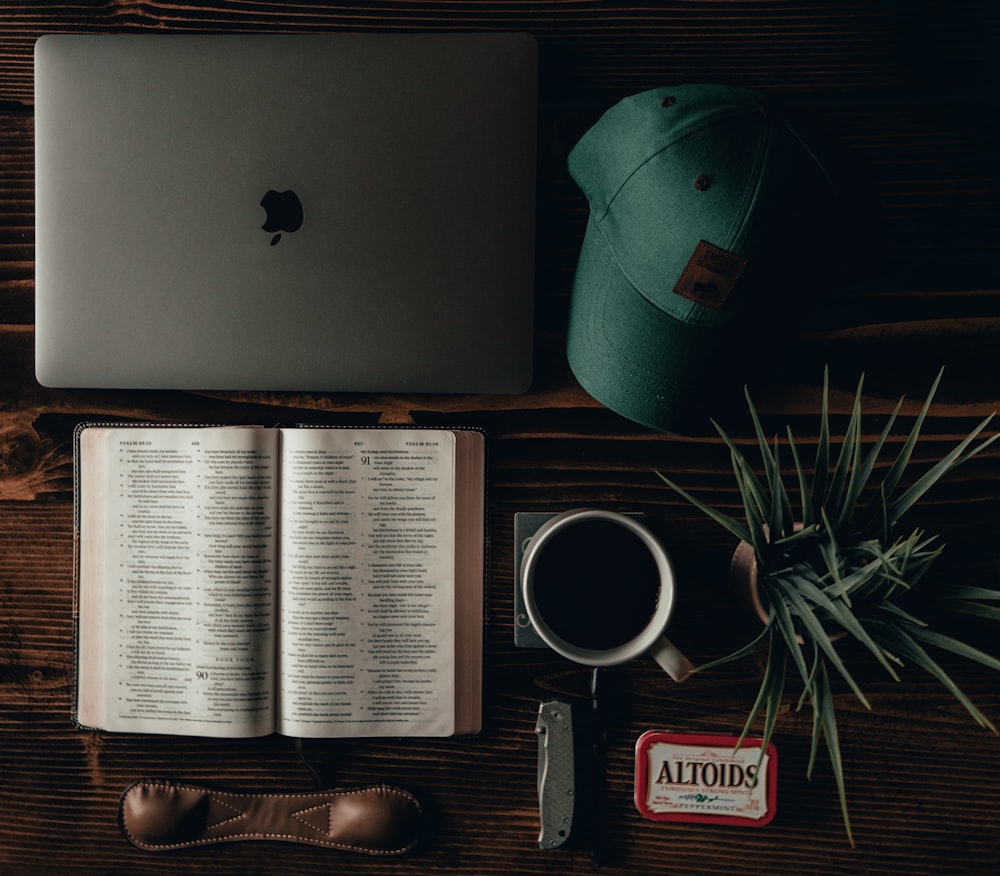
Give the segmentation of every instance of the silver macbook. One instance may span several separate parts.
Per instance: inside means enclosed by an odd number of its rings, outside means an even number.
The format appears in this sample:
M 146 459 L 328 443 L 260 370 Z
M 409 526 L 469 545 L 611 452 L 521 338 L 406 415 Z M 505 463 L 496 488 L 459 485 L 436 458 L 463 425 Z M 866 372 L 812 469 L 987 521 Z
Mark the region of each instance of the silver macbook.
M 51 35 L 36 43 L 36 374 L 42 385 L 86 387 L 456 393 L 520 392 L 529 388 L 532 366 L 537 49 L 533 38 L 519 34 L 339 35 Z

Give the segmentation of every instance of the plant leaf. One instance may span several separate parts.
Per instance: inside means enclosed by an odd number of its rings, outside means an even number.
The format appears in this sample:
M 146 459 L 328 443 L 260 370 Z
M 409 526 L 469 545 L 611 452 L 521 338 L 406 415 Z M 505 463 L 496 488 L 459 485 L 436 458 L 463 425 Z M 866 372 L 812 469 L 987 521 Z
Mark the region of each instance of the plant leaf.
M 964 707 L 978 724 L 996 733 L 996 728 L 928 653 L 917 642 L 914 637 L 927 631 L 918 627 L 911 627 L 907 629 L 900 625 L 888 624 L 880 625 L 879 635 L 891 641 L 895 650 L 941 682 Z
M 845 830 L 852 847 L 855 845 L 849 817 L 842 761 L 837 730 L 835 708 L 825 667 L 821 664 L 814 687 L 813 705 L 816 719 L 824 735 L 838 791 Z M 818 731 L 814 723 L 814 737 Z
M 822 658 L 818 647 L 814 641 L 813 645 L 812 662 L 813 670 L 800 698 L 799 709 L 808 701 L 812 709 L 813 717 L 810 750 L 806 772 L 807 777 L 811 778 L 817 758 L 819 743 L 822 733 L 819 710 L 817 703 L 815 687 L 815 678 L 820 669 Z
M 830 595 L 836 597 L 842 597 L 849 605 L 853 604 L 854 599 L 859 599 L 866 596 L 866 592 L 870 589 L 868 585 L 882 575 L 882 561 L 876 557 L 866 564 L 852 571 L 830 586 Z
M 665 484 L 707 516 L 713 520 L 741 541 L 750 541 L 750 534 L 747 527 L 722 512 L 717 510 L 698 499 L 680 487 L 669 478 L 660 472 L 656 473 Z
M 772 634 L 773 630 L 770 625 L 765 625 L 761 632 L 750 642 L 733 652 L 709 662 L 697 665 L 693 668 L 692 673 L 703 672 L 744 657 L 748 656 L 758 649 L 761 643 Z
M 767 662 L 764 675 L 756 697 L 736 746 L 740 747 L 744 742 L 759 714 L 763 709 L 765 716 L 765 724 L 762 745 L 762 754 L 772 738 L 783 694 L 786 674 L 786 657 L 779 639 L 772 635 L 770 638 Z
M 812 708 L 814 692 L 813 686 L 815 677 L 822 663 L 822 656 L 817 645 L 814 641 L 812 645 L 811 668 L 808 677 L 805 681 L 803 687 L 797 706 L 798 711 L 808 702 Z M 815 761 L 815 757 L 817 749 L 816 742 L 817 741 L 814 737 L 807 772 L 810 772 Z
M 906 611 L 898 605 L 892 602 L 887 601 L 882 603 L 878 606 L 878 611 L 886 613 L 893 617 L 875 622 L 897 625 L 901 622 L 916 627 L 926 627 L 927 623 L 919 618 Z
M 1000 606 L 991 603 L 1000 602 L 1000 591 L 987 588 L 965 585 L 957 585 L 949 588 L 936 596 L 942 609 L 948 611 L 989 620 L 1000 621 Z
M 773 452 L 770 446 L 748 388 L 744 387 L 744 393 L 758 443 L 767 483 L 771 496 L 767 520 L 768 520 L 772 539 L 783 535 L 792 529 L 794 517 L 781 474 L 779 446 L 776 437 Z M 768 507 L 762 504 L 762 510 Z
M 813 485 L 811 492 L 813 507 L 812 520 L 819 520 L 819 509 L 823 506 L 826 496 L 826 486 L 830 456 L 830 438 L 828 408 L 828 387 L 829 383 L 828 366 L 824 370 L 820 427 L 814 470 Z
M 846 667 L 830 640 L 829 635 L 796 588 L 779 579 L 773 583 L 781 590 L 781 594 L 794 610 L 796 616 L 802 623 L 806 632 L 816 643 L 829 661 L 848 684 L 854 693 L 867 709 L 872 709 L 869 702 Z M 807 680 L 807 675 L 803 672 L 803 680 Z
M 995 601 L 1000 601 L 1000 590 L 996 590 L 988 588 L 971 585 L 951 585 L 940 594 L 940 598 L 947 599 Z
M 773 453 L 774 479 L 771 485 L 771 505 L 768 519 L 771 532 L 771 538 L 780 537 L 793 530 L 794 526 L 793 516 L 788 498 L 780 472 L 780 450 L 776 439 Z
M 946 635 L 927 627 L 916 627 L 910 631 L 914 638 L 919 639 L 925 643 L 978 663 L 996 671 L 1000 671 L 1000 659 L 957 639 Z
M 803 680 L 807 679 L 810 673 L 806 665 L 798 639 L 798 633 L 795 627 L 793 619 L 787 604 L 780 594 L 772 594 L 771 603 L 773 612 L 772 617 L 772 622 L 777 628 L 785 643 L 787 651 L 791 656 Z
M 1000 621 L 1000 607 L 988 605 L 983 605 L 972 602 L 959 602 L 956 604 L 947 606 L 948 610 L 965 615 L 987 620 Z
M 863 493 L 869 482 L 876 463 L 881 454 L 882 450 L 902 408 L 903 400 L 900 399 L 875 443 L 870 449 L 861 466 L 861 471 L 855 482 L 852 495 L 849 497 L 850 507 L 855 508 L 859 502 Z M 883 531 L 884 538 L 888 538 L 888 531 Z
M 830 521 L 825 508 L 821 512 L 821 522 L 825 528 L 828 542 L 822 551 L 828 571 L 835 584 L 839 584 L 842 579 L 841 570 L 836 559 L 844 556 L 839 546 L 835 531 Z M 850 606 L 850 598 L 848 588 L 840 586 L 838 592 Z
M 801 521 L 804 528 L 810 527 L 814 522 L 814 518 L 811 489 L 806 476 L 794 437 L 790 427 L 786 427 L 787 437 L 795 468 L 800 493 Z
M 749 519 L 755 516 L 763 519 L 769 505 L 763 487 L 746 458 L 733 441 L 717 422 L 713 420 L 712 424 L 730 452 L 732 468 L 738 479 L 741 474 L 745 477 L 747 490 L 745 496 L 750 496 L 750 502 L 744 497 L 744 505 Z
M 773 490 L 774 486 L 775 460 L 771 455 L 769 441 L 765 435 L 758 414 L 747 387 L 744 387 L 744 395 L 757 440 L 769 486 Z
M 835 467 L 828 497 L 822 509 L 835 525 L 829 528 L 831 535 L 850 518 L 852 509 L 848 498 L 853 494 L 855 482 L 860 465 L 861 443 L 861 399 L 864 380 L 863 374 L 859 380 L 855 394 L 851 415 L 847 426 Z
M 954 448 L 925 473 L 897 499 L 888 505 L 888 517 L 891 526 L 901 517 L 932 487 L 946 474 L 983 450 L 1000 438 L 1000 431 L 963 456 L 966 449 L 990 423 L 994 419 L 992 415 L 984 420 Z
M 752 482 L 753 477 L 752 473 L 745 471 L 742 466 L 734 466 L 734 472 L 746 513 L 748 530 L 750 535 L 749 542 L 753 546 L 759 569 L 763 570 L 765 564 L 764 560 L 768 538 L 762 517 L 763 510 L 756 508 Z
M 941 368 L 932 384 L 921 409 L 901 450 L 882 482 L 882 486 L 886 500 L 891 496 L 901 479 L 911 457 L 924 421 L 929 410 L 931 403 L 940 383 L 944 369 Z
M 794 579 L 794 586 L 800 591 L 804 598 L 822 607 L 836 623 L 867 648 L 894 679 L 899 680 L 894 668 L 890 663 L 886 652 L 873 640 L 860 621 L 846 605 L 837 600 L 830 598 L 823 590 L 807 579 L 797 576 Z

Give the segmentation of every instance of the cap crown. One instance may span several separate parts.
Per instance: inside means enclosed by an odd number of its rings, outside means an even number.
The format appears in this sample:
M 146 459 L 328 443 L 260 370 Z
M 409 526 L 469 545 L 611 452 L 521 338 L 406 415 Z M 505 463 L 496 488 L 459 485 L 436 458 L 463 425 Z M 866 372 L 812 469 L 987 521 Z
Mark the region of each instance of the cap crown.
M 761 94 L 725 85 L 685 85 L 652 90 L 627 98 L 608 110 L 581 140 L 569 156 L 569 171 L 588 198 L 592 217 L 625 278 L 654 306 L 683 322 L 711 326 L 729 323 L 740 306 L 727 295 L 755 248 L 756 237 L 769 199 L 767 190 L 775 185 L 776 125 L 768 118 Z M 677 285 L 690 263 L 705 255 L 703 240 L 717 260 L 727 261 L 727 253 L 737 258 L 722 268 L 722 288 L 706 300 L 697 300 Z

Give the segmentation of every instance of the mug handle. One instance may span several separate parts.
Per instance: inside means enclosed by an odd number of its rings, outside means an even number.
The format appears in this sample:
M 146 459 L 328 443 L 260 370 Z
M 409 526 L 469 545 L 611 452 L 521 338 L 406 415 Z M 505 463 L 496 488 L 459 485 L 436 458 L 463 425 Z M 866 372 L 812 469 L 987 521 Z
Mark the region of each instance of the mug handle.
M 679 682 L 686 680 L 693 670 L 693 665 L 684 654 L 679 651 L 666 637 L 662 636 L 653 644 L 649 652 L 660 666 L 667 672 L 674 681 Z

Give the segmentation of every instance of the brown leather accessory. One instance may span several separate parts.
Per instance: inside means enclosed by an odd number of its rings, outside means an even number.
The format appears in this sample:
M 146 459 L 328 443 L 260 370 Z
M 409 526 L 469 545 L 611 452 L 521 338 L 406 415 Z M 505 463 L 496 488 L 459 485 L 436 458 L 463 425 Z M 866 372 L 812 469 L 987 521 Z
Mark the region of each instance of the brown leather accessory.
M 119 806 L 119 823 L 126 838 L 135 846 L 146 851 L 167 851 L 216 843 L 246 840 L 272 840 L 293 842 L 376 855 L 398 855 L 413 849 L 419 838 L 421 811 L 418 801 L 407 791 L 385 785 L 311 792 L 278 794 L 222 792 L 170 780 L 149 779 L 137 781 L 123 792 Z

